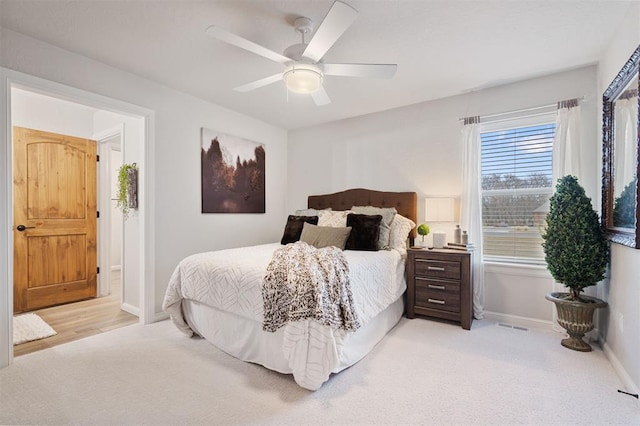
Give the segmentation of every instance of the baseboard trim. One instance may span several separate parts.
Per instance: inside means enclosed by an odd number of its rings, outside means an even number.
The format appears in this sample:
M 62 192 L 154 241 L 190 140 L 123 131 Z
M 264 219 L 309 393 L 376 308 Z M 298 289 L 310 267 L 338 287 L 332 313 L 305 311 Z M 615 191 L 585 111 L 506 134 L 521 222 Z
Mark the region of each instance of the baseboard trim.
M 132 305 L 126 303 L 122 303 L 121 306 L 121 308 L 122 310 L 138 317 L 140 317 L 140 310 L 139 308 Z
M 605 355 L 625 387 L 625 391 L 636 394 L 640 393 L 638 387 L 622 365 L 609 345 L 605 342 L 602 346 L 603 351 Z M 640 400 L 636 399 L 639 409 L 640 407 Z
M 168 319 L 169 317 L 169 315 L 165 312 L 155 312 L 153 318 L 153 322 L 156 322 Z
M 484 317 L 499 322 L 526 327 L 529 328 L 543 329 L 551 331 L 553 330 L 551 321 L 547 321 L 531 318 L 488 311 L 484 311 Z

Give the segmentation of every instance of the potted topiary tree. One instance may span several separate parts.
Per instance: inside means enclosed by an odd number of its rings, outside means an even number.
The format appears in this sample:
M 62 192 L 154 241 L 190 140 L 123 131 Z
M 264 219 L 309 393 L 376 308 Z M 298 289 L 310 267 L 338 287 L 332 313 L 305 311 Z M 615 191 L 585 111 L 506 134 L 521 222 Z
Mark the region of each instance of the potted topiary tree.
M 547 267 L 554 279 L 568 287 L 569 292 L 551 292 L 546 295 L 546 299 L 555 303 L 558 315 L 558 324 L 567 330 L 569 337 L 562 340 L 561 344 L 568 348 L 579 351 L 592 351 L 591 346 L 583 340 L 584 334 L 594 328 L 593 315 L 596 309 L 607 307 L 607 303 L 599 299 L 581 294 L 584 288 L 594 285 L 603 279 L 608 261 L 608 243 L 602 232 L 597 214 L 592 207 L 590 198 L 586 196 L 576 177 L 568 175 L 559 179 L 554 194 L 550 200 L 550 210 L 546 217 L 546 230 L 543 236 L 543 245 Z

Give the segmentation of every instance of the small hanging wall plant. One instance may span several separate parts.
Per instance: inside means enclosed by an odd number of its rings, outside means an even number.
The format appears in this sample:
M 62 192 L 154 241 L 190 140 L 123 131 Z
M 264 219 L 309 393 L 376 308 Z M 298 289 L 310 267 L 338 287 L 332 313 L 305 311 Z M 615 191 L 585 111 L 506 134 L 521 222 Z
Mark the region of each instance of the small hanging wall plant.
M 137 198 L 137 183 L 138 171 L 136 163 L 129 164 L 125 163 L 119 168 L 118 177 L 118 187 L 116 200 L 117 202 L 117 208 L 122 211 L 124 219 L 127 219 L 129 215 L 130 209 L 137 209 L 138 205 Z

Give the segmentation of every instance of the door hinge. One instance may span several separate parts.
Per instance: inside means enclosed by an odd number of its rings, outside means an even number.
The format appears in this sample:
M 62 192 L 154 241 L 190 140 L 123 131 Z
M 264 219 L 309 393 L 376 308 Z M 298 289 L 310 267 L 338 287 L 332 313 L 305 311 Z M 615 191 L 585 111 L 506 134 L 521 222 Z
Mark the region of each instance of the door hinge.
M 100 267 L 97 267 L 97 274 L 101 273 L 100 272 Z
M 97 218 L 101 217 L 100 216 L 100 215 L 99 211 L 95 212 L 97 213 Z
M 96 159 L 98 163 L 100 160 L 100 155 L 96 155 Z

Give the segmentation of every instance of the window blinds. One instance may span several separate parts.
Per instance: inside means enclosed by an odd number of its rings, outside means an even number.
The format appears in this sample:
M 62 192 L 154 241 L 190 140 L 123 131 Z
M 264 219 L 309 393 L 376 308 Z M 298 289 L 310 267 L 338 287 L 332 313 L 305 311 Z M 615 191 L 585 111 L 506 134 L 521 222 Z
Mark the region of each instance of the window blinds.
M 538 124 L 529 124 L 523 125 L 517 121 L 507 122 L 498 127 L 494 122 L 489 131 L 481 131 L 482 202 L 483 234 L 483 253 L 486 258 L 499 258 L 505 260 L 537 262 L 544 259 L 541 234 L 553 189 L 552 174 L 552 149 L 555 130 L 555 117 L 551 114 L 545 114 L 537 118 Z

